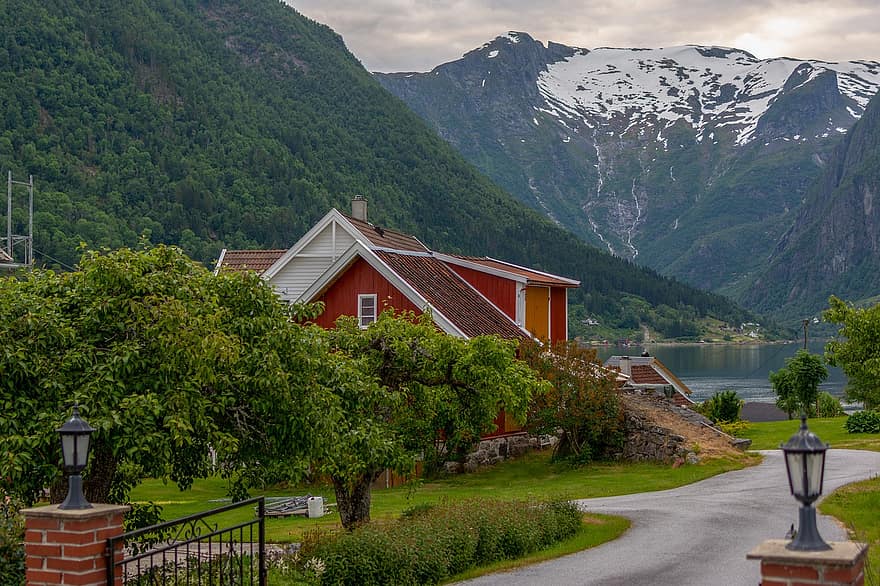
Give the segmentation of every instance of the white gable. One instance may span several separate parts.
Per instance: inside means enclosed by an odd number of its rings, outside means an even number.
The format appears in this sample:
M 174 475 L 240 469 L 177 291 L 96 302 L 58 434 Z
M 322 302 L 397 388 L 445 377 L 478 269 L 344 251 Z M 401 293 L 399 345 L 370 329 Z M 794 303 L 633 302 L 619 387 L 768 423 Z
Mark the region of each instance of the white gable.
M 273 265 L 263 275 L 275 288 L 281 298 L 288 301 L 294 301 L 328 269 L 355 241 L 353 230 L 346 220 L 334 210 L 324 218 Z

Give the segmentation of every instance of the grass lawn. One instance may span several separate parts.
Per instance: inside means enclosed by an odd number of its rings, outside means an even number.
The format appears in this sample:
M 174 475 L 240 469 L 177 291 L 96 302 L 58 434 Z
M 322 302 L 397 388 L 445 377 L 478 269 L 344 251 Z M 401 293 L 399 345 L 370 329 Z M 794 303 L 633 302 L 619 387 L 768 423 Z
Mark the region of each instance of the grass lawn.
M 820 504 L 821 512 L 835 517 L 845 524 L 854 540 L 868 543 L 870 547 L 868 554 L 866 584 L 880 584 L 880 476 L 875 478 L 841 487 Z
M 814 433 L 823 441 L 830 444 L 832 448 L 861 449 L 865 450 L 880 451 L 880 434 L 857 433 L 853 434 L 848 433 L 844 427 L 846 416 L 832 418 L 818 418 L 808 419 L 807 424 L 810 430 Z M 745 426 L 742 431 L 737 431 L 737 436 L 752 439 L 751 449 L 758 450 L 779 448 L 780 444 L 786 442 L 798 429 L 800 425 L 800 419 L 775 422 L 750 423 Z
M 445 499 L 461 499 L 471 497 L 489 497 L 501 499 L 526 499 L 543 500 L 600 497 L 668 489 L 684 485 L 758 462 L 758 457 L 745 455 L 737 459 L 712 459 L 697 465 L 687 465 L 676 468 L 666 465 L 642 463 L 634 464 L 627 463 L 597 464 L 577 469 L 549 463 L 549 451 L 529 455 L 476 473 L 456 476 L 437 481 L 417 483 L 413 486 L 373 491 L 372 518 L 377 521 L 395 518 L 406 509 L 422 503 L 435 503 Z M 226 483 L 221 478 L 195 481 L 191 490 L 180 492 L 174 484 L 153 480 L 146 481 L 134 489 L 131 496 L 134 502 L 152 501 L 163 506 L 164 519 L 172 519 L 220 506 L 226 492 Z M 297 542 L 305 532 L 318 527 L 327 529 L 339 527 L 339 515 L 333 514 L 320 519 L 308 519 L 297 517 L 267 519 L 267 541 L 279 543 Z M 335 502 L 332 487 L 324 485 L 284 488 L 273 487 L 265 490 L 252 490 L 254 496 L 290 496 L 308 494 L 325 497 L 325 502 Z M 222 523 L 242 521 L 250 517 L 250 511 L 233 511 L 217 521 Z

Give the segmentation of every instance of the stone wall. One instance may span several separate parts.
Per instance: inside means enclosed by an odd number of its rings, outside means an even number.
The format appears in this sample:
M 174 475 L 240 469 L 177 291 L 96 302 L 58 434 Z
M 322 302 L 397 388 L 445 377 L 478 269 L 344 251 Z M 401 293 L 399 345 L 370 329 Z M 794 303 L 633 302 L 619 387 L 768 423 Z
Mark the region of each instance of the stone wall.
M 624 425 L 626 438 L 624 446 L 618 454 L 619 458 L 629 461 L 651 461 L 669 463 L 696 463 L 700 460 L 696 453 L 687 442 L 686 438 L 656 424 L 643 414 L 631 411 L 626 411 Z
M 534 436 L 523 433 L 482 440 L 467 456 L 464 463 L 451 461 L 445 463 L 444 468 L 447 473 L 473 472 L 480 468 L 496 464 L 506 459 L 519 456 L 533 450 L 552 446 L 558 441 L 556 437 L 546 436 Z

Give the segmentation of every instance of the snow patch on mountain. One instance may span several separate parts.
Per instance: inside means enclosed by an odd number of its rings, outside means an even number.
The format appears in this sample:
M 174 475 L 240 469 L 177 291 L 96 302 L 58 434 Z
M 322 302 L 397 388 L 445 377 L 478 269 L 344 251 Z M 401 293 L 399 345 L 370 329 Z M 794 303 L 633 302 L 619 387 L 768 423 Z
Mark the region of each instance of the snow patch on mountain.
M 662 131 L 683 119 L 695 129 L 696 141 L 717 128 L 728 127 L 735 132 L 736 142 L 741 145 L 754 139 L 758 122 L 784 90 L 788 93 L 807 84 L 826 71 L 835 71 L 839 91 L 854 103 L 847 111 L 857 119 L 869 100 L 880 89 L 880 63 L 868 61 L 832 62 L 798 60 L 783 58 L 760 60 L 741 50 L 717 47 L 682 46 L 656 49 L 638 49 L 604 48 L 575 52 L 572 56 L 551 64 L 538 76 L 537 85 L 547 107 L 543 110 L 557 117 L 581 122 L 591 128 L 596 121 L 618 119 L 628 122 L 627 128 L 655 123 L 659 125 L 658 140 L 662 140 Z M 786 89 L 786 83 L 795 74 L 798 84 Z

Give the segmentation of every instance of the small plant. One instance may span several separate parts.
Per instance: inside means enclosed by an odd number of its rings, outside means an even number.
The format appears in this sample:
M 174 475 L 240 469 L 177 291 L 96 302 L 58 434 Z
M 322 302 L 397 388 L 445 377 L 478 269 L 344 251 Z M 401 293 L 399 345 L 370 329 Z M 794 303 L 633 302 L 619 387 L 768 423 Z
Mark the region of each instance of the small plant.
M 817 417 L 836 417 L 844 415 L 844 410 L 839 400 L 826 391 L 824 391 L 819 394 L 817 401 L 818 408 L 817 413 Z
M 747 437 L 746 434 L 751 427 L 748 422 L 740 420 L 732 423 L 723 423 L 719 424 L 719 428 L 725 433 L 731 436 L 738 437 Z
M 713 423 L 731 423 L 739 421 L 743 402 L 734 390 L 725 390 L 727 391 L 716 392 L 713 396 L 702 403 L 696 410 L 713 421 Z
M 852 414 L 847 419 L 845 423 L 845 428 L 850 433 L 880 433 L 880 414 L 876 411 L 863 410 Z

